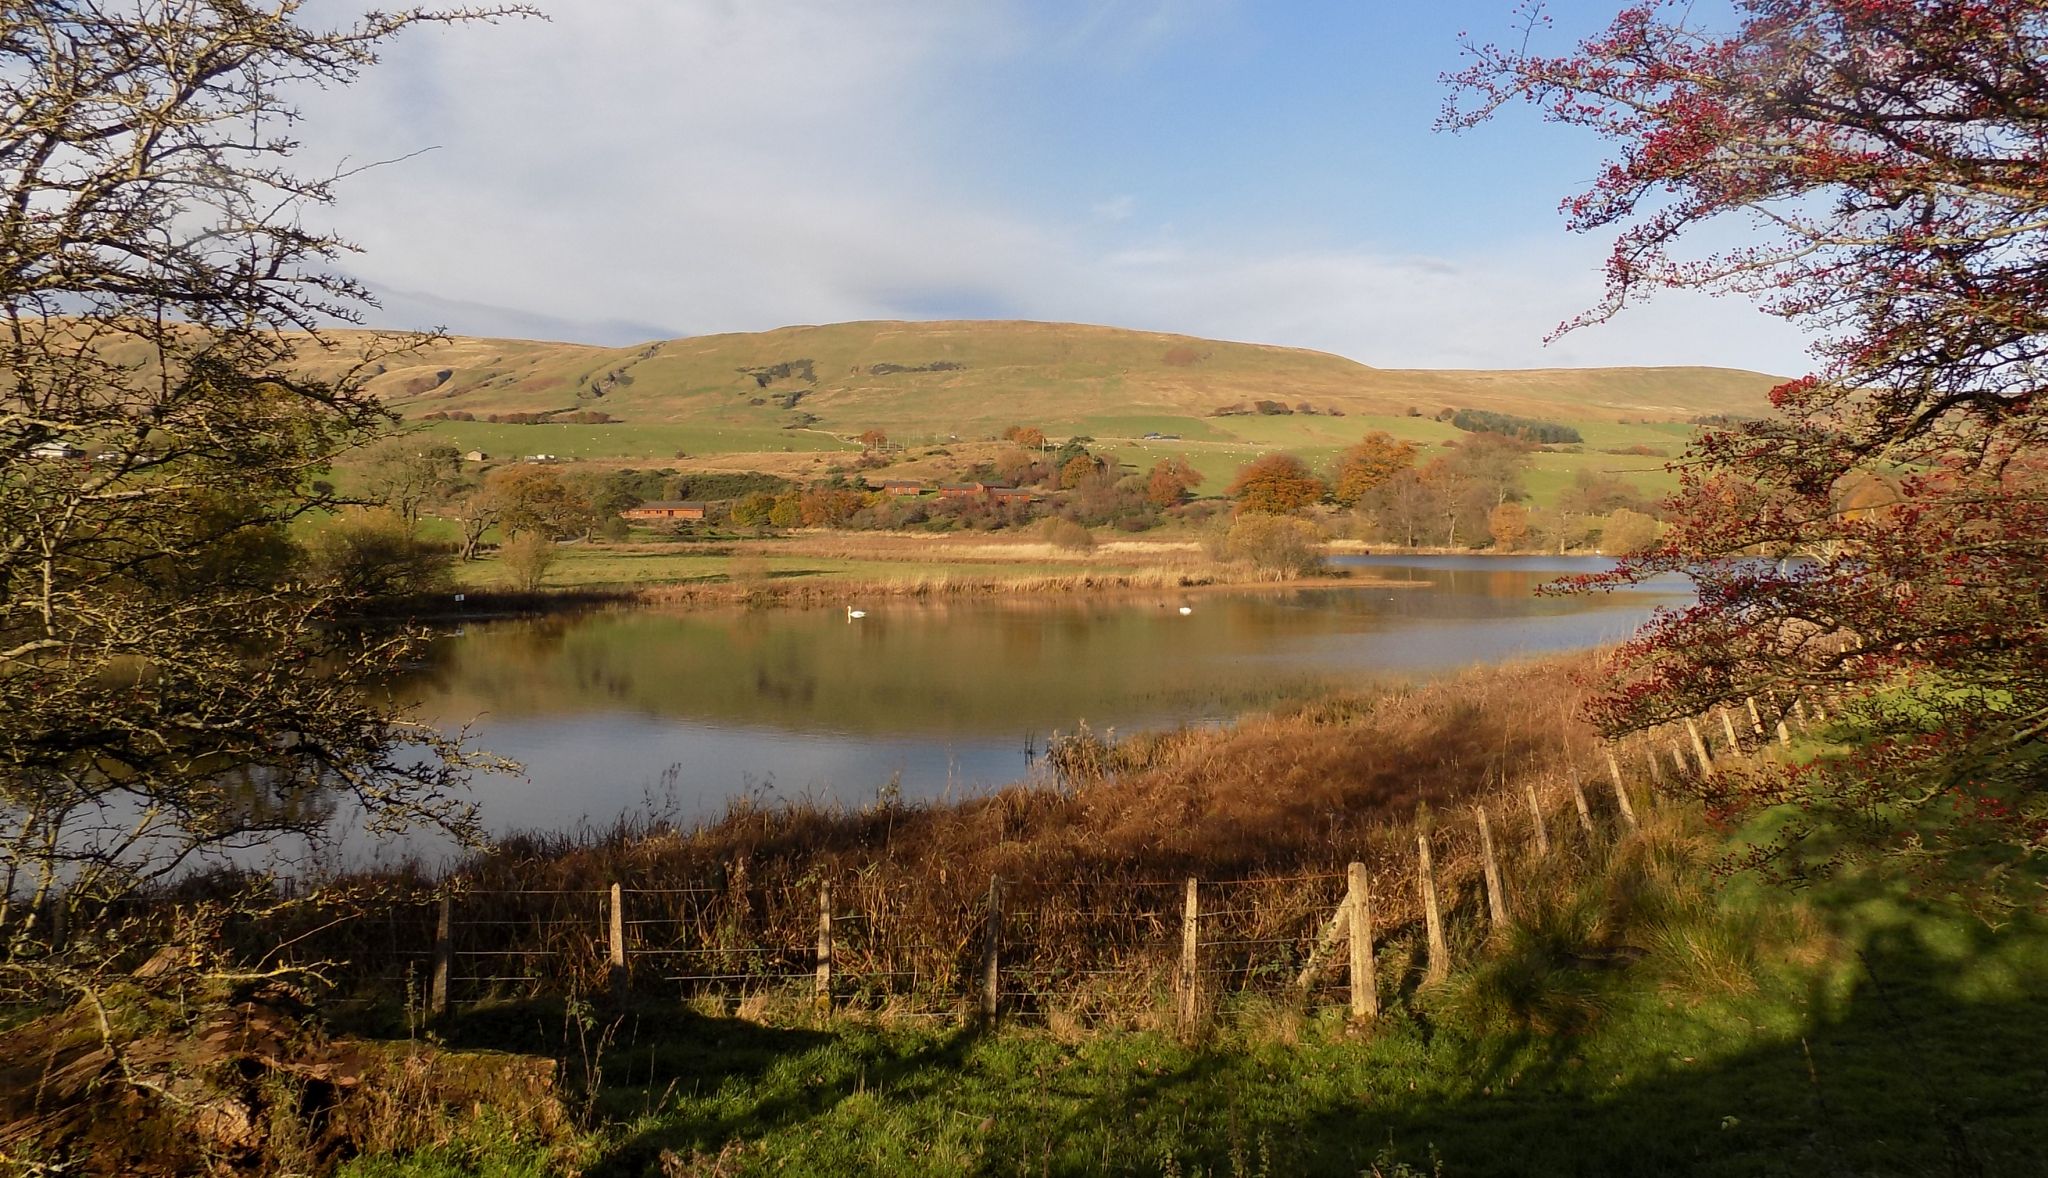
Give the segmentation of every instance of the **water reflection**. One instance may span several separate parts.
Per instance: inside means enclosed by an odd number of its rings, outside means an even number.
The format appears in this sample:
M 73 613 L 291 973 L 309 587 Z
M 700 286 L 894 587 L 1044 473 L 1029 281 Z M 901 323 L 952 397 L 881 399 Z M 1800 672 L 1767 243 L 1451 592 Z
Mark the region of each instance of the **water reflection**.
M 868 616 L 849 623 L 844 609 L 675 612 L 625 611 L 469 626 L 437 643 L 431 665 L 406 686 L 444 724 L 476 720 L 481 745 L 527 763 L 528 780 L 490 780 L 481 787 L 487 821 L 494 827 L 561 826 L 584 816 L 602 821 L 638 804 L 668 766 L 678 764 L 676 805 L 685 816 L 711 812 L 739 792 L 810 793 L 860 803 L 894 777 L 908 798 L 971 791 L 1025 775 L 1027 744 L 1084 719 L 1099 730 L 1209 722 L 1282 698 L 1375 679 L 1425 676 L 1518 655 L 1586 647 L 1623 638 L 1654 606 L 1681 600 L 1683 583 L 1573 599 L 1537 597 L 1535 587 L 1561 574 L 1607 567 L 1597 559 L 1361 558 L 1339 562 L 1393 584 L 1357 588 L 1150 594 L 1088 599 L 1057 597 L 858 602 Z

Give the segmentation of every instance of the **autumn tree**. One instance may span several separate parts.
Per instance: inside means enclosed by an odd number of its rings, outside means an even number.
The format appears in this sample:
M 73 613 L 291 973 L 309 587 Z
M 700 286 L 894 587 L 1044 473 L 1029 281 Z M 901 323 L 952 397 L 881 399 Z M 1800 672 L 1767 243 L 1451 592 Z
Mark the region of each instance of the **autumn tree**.
M 1644 3 L 1624 9 L 1607 30 L 1557 57 L 1540 53 L 1540 29 L 1521 30 L 1503 46 L 1474 46 L 1446 118 L 1462 127 L 1524 99 L 1549 119 L 1605 136 L 1615 152 L 1590 189 L 1565 202 L 1572 228 L 1615 235 L 1604 298 L 1576 322 L 1597 321 L 1662 288 L 1752 296 L 1814 337 L 1815 371 L 1772 390 L 1774 417 L 1708 429 L 1686 456 L 1667 531 L 1654 551 L 1627 561 L 1609 585 L 1680 571 L 1695 578 L 1698 605 L 1661 616 L 1617 653 L 1596 717 L 1610 734 L 1639 730 L 1728 702 L 1822 694 L 1836 701 L 1854 752 L 1798 772 L 1717 776 L 1709 798 L 1723 812 L 1796 801 L 1801 816 L 1762 857 L 1789 873 L 1821 868 L 1856 849 L 1895 852 L 1994 898 L 2027 889 L 2048 846 L 2048 791 L 2041 790 L 2048 712 L 2048 485 L 2032 465 L 2048 438 L 2048 282 L 2048 0 L 1739 0 L 1722 32 L 1688 21 L 1689 6 Z M 1880 510 L 1841 510 L 1843 482 L 1897 471 L 1896 501 Z M 1744 558 L 1813 552 L 1812 563 Z
M 321 331 L 357 317 L 366 291 L 336 269 L 348 246 L 318 226 L 336 178 L 297 170 L 288 92 L 350 83 L 392 37 L 411 26 L 489 13 L 374 12 L 338 29 L 309 22 L 294 1 L 256 6 L 222 0 L 17 0 L 0 18 L 0 438 L 0 994 L 6 1002 L 92 993 L 109 971 L 129 971 L 150 944 L 119 938 L 114 922 L 79 928 L 66 949 L 38 934 L 49 909 L 118 901 L 215 862 L 228 850 L 272 847 L 278 857 L 329 841 L 338 807 L 372 835 L 424 821 L 463 835 L 474 827 L 455 793 L 475 759 L 456 740 L 390 705 L 387 678 L 416 653 L 417 634 L 331 624 L 362 605 L 361 588 L 309 565 L 290 539 L 292 522 L 338 505 L 323 474 L 394 423 L 363 383 L 371 366 L 422 341 L 380 336 L 349 352 Z M 172 975 L 217 962 L 217 943 L 195 924 Z M 44 461 L 49 444 L 72 443 L 94 457 L 89 463 Z M 207 911 L 247 911 L 230 896 Z
M 882 449 L 888 443 L 888 436 L 884 431 L 878 428 L 869 428 L 861 433 L 858 438 L 865 451 L 874 451 Z
M 1300 458 L 1285 452 L 1261 456 L 1242 468 L 1225 492 L 1237 499 L 1239 511 L 1249 513 L 1288 514 L 1321 501 L 1328 491 L 1321 480 L 1315 477 Z
M 1184 457 L 1172 456 L 1158 461 L 1148 474 L 1146 484 L 1146 501 L 1155 507 L 1164 508 L 1182 502 L 1191 490 L 1204 481 L 1204 476 L 1190 465 Z
M 1397 439 L 1383 431 L 1371 431 L 1339 456 L 1332 471 L 1332 497 L 1338 504 L 1355 506 L 1397 474 L 1415 466 L 1416 449 L 1413 443 Z
M 1005 440 L 1011 441 L 1023 448 L 1036 450 L 1045 448 L 1047 441 L 1045 433 L 1037 427 L 1018 425 L 1013 425 L 1006 428 L 1000 436 Z
M 1079 486 L 1084 480 L 1097 473 L 1100 468 L 1098 461 L 1091 456 L 1077 455 L 1067 460 L 1059 469 L 1058 485 L 1061 490 L 1070 490 Z
M 1519 503 L 1501 503 L 1494 507 L 1488 516 L 1488 530 L 1496 547 L 1505 550 L 1520 549 L 1527 541 L 1530 534 L 1530 517 L 1528 509 Z
M 520 464 L 497 468 L 489 473 L 484 485 L 495 500 L 497 524 L 507 536 L 528 531 L 550 540 L 565 539 L 586 535 L 599 523 L 596 509 L 585 489 L 566 479 L 556 467 L 537 464 Z

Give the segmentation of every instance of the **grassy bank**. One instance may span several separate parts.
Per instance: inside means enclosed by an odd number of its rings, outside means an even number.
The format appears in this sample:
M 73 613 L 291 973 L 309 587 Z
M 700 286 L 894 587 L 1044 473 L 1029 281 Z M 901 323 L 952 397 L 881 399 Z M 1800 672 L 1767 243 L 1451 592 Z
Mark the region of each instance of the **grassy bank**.
M 356 892 L 446 886 L 453 899 L 454 1011 L 429 1030 L 420 1021 L 422 949 L 435 939 L 433 905 L 395 902 L 343 923 L 310 912 L 253 944 L 276 959 L 331 960 L 322 1007 L 331 1035 L 552 1059 L 570 1131 L 430 1110 L 428 1144 L 355 1157 L 342 1172 L 364 1176 L 830 1174 L 2021 1174 L 2048 1168 L 2048 930 L 2034 917 L 1996 929 L 1858 874 L 1795 895 L 1715 872 L 1738 833 L 1711 827 L 1666 773 L 1657 805 L 1639 795 L 1634 826 L 1619 813 L 1593 736 L 1570 721 L 1583 664 L 1557 662 L 1483 671 L 1432 685 L 1318 700 L 1221 727 L 1109 739 L 1084 731 L 1056 745 L 1056 781 L 956 803 L 912 805 L 884 793 L 862 808 L 740 800 L 722 819 L 686 828 L 647 818 L 605 830 L 512 837 L 438 881 L 415 869 L 341 881 Z M 1376 1020 L 1348 1018 L 1343 964 L 1294 984 L 1341 892 L 1346 861 L 1364 863 L 1373 896 Z M 1432 979 L 1414 857 L 1417 831 L 1430 835 L 1454 968 Z M 1201 880 L 1200 998 L 1192 1022 L 1177 1017 L 1183 879 Z M 1471 820 L 1473 803 L 1491 808 L 1512 921 L 1490 926 Z M 987 928 L 1000 929 L 1002 1014 L 991 1025 L 972 1018 Z M 820 1009 L 810 971 L 821 909 L 834 913 L 832 1008 Z M 626 976 L 606 967 L 604 896 L 622 883 Z M 999 922 L 987 921 L 991 878 L 1002 880 Z
M 666 1004 L 631 1005 L 591 1019 L 589 1128 L 571 1147 L 522 1144 L 515 1133 L 479 1133 L 420 1155 L 363 1159 L 346 1170 L 353 1178 L 579 1172 L 589 1175 L 827 1173 L 974 1174 L 1912 1175 L 2041 1173 L 2048 1086 L 2048 928 L 2034 921 L 1994 931 L 1954 912 L 1905 900 L 1871 879 L 1847 879 L 1799 900 L 1711 880 L 1712 838 L 1674 813 L 1624 845 L 1573 852 L 1556 875 L 1526 879 L 1519 928 L 1441 986 L 1403 986 L 1399 1001 L 1370 1026 L 1260 998 L 1221 1006 L 1199 1036 L 1016 1021 L 988 1029 Z M 450 1027 L 452 1041 L 577 1056 L 557 1007 L 545 1003 L 480 1010 Z

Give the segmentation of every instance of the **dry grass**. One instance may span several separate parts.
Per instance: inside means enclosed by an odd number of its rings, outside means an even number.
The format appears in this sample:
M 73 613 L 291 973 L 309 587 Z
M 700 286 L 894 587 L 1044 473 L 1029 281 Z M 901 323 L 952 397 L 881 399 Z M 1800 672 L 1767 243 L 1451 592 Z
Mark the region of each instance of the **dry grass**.
M 1590 732 L 1565 720 L 1578 691 L 1570 663 L 1486 670 L 1423 687 L 1331 699 L 1223 727 L 1152 734 L 1100 746 L 1094 764 L 1070 763 L 1058 785 L 1015 786 L 956 804 L 909 805 L 887 800 L 859 810 L 735 800 L 721 819 L 691 828 L 638 819 L 596 833 L 515 835 L 453 873 L 463 977 L 531 976 L 530 990 L 603 987 L 605 893 L 614 881 L 624 886 L 636 980 L 756 1002 L 808 988 L 822 887 L 830 883 L 835 924 L 835 989 L 843 1005 L 963 1012 L 978 979 L 990 881 L 1001 880 L 1004 1006 L 1064 1014 L 1087 1023 L 1156 1021 L 1170 1005 L 1185 879 L 1201 879 L 1203 963 L 1213 989 L 1283 994 L 1343 892 L 1346 863 L 1368 865 L 1377 926 L 1399 941 L 1420 923 L 1414 849 L 1418 818 L 1430 829 L 1439 886 L 1455 919 L 1471 926 L 1484 905 L 1471 803 L 1492 798 L 1495 838 L 1515 871 L 1533 854 L 1524 785 L 1537 785 L 1559 855 L 1576 843 L 1570 782 L 1581 779 L 1606 825 Z M 387 979 L 432 936 L 424 903 L 391 917 L 388 942 L 356 933 L 339 951 L 364 979 Z M 479 982 L 470 993 L 523 988 Z

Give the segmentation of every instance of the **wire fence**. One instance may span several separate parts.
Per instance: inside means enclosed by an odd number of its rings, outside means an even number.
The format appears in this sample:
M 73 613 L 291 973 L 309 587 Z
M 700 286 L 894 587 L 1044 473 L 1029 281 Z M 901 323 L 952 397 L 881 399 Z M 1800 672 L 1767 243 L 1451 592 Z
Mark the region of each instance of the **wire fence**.
M 779 995 L 827 1009 L 885 1011 L 920 1017 L 1120 1017 L 1171 1010 L 1184 1023 L 1232 997 L 1254 996 L 1369 1015 L 1413 974 L 1439 977 L 1513 910 L 1515 882 L 1536 860 L 1632 833 L 1640 812 L 1717 770 L 1708 739 L 1721 737 L 1721 763 L 1786 739 L 1786 730 L 1724 709 L 1705 730 L 1694 719 L 1602 751 L 1604 763 L 1495 791 L 1484 803 L 1385 826 L 1349 863 L 1240 878 L 993 878 L 969 882 L 941 871 L 890 876 L 874 868 L 756 878 L 736 863 L 718 881 L 622 879 L 603 887 L 469 887 L 458 878 L 430 889 L 304 897 L 223 932 L 256 967 L 310 972 L 347 997 L 407 1003 L 429 1017 L 480 1003 L 640 992 L 732 1002 Z M 68 911 L 71 923 L 95 919 L 137 947 L 168 941 L 177 908 L 161 904 Z M 52 938 L 64 936 L 65 920 L 51 921 Z

